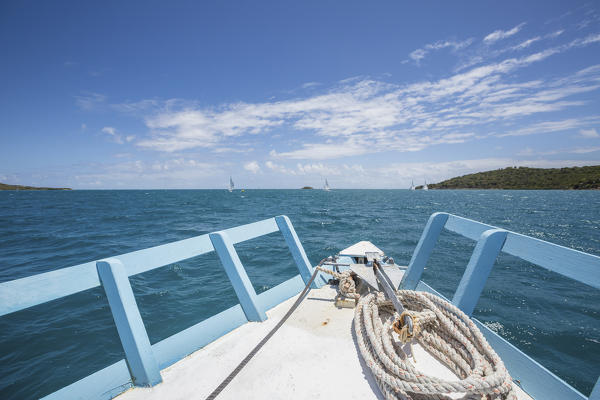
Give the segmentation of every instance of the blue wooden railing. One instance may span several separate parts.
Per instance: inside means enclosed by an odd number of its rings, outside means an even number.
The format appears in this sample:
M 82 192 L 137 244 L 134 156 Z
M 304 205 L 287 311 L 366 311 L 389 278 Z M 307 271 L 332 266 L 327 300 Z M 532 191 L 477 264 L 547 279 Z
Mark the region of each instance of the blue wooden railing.
M 411 259 L 409 266 L 400 285 L 403 289 L 424 290 L 443 296 L 421 280 L 424 268 L 443 228 L 477 241 L 477 243 L 451 302 L 467 314 L 471 316 L 498 255 L 502 251 L 600 290 L 600 257 L 578 251 L 447 213 L 435 213 L 429 219 Z M 477 320 L 473 319 L 486 338 L 502 359 L 514 379 L 520 381 L 523 389 L 535 399 L 586 400 L 600 400 L 600 378 L 596 383 L 589 398 L 582 394 Z
M 7 282 L 0 284 L 0 317 L 4 315 L 99 286 L 104 288 L 126 358 L 49 395 L 43 399 L 109 399 L 133 386 L 152 386 L 161 382 L 160 370 L 174 363 L 228 332 L 249 321 L 262 321 L 266 319 L 265 311 L 300 292 L 312 275 L 313 270 L 291 222 L 285 215 L 151 248 L 124 254 L 111 258 L 78 265 Z M 217 253 L 239 300 L 239 304 L 159 342 L 150 344 L 129 280 L 130 276 L 214 251 Z M 272 233 L 280 230 L 301 274 L 257 295 L 234 247 L 238 243 Z M 325 282 L 320 277 L 313 282 L 313 287 L 318 287 Z
M 161 382 L 160 371 L 228 332 L 249 321 L 261 321 L 266 319 L 265 311 L 298 293 L 308 281 L 313 271 L 292 224 L 286 216 L 280 216 L 270 219 L 176 242 L 3 283 L 0 283 L 0 316 L 14 312 L 99 286 L 104 287 L 126 358 L 49 395 L 45 399 L 91 398 L 102 399 L 112 398 L 132 386 L 151 386 Z M 600 257 L 595 256 L 446 213 L 436 213 L 431 216 L 420 239 L 401 284 L 401 288 L 425 290 L 441 295 L 421 280 L 424 268 L 443 228 L 477 241 L 476 246 L 452 301 L 466 313 L 471 315 L 499 252 L 503 251 L 596 288 L 600 288 Z M 239 304 L 159 342 L 150 344 L 129 280 L 130 276 L 207 253 L 216 251 L 239 300 Z M 257 295 L 233 246 L 238 243 L 272 233 L 281 231 L 301 274 Z M 514 379 L 518 379 L 525 390 L 536 399 L 587 399 L 583 395 L 478 321 L 473 319 L 487 339 L 504 361 Z M 600 400 L 600 378 L 591 393 L 589 400 Z M 322 285 L 326 279 L 320 278 L 312 284 L 316 287 Z

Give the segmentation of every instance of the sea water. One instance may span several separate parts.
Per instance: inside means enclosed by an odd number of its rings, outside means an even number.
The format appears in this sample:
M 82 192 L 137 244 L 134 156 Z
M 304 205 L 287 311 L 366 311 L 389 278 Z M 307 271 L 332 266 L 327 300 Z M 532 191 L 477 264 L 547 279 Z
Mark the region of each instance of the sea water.
M 370 240 L 402 265 L 407 265 L 429 216 L 435 211 L 445 211 L 600 256 L 600 191 L 484 191 L 332 190 L 235 190 L 141 190 L 133 191 L 0 191 L 0 283 L 73 265 L 175 241 L 283 214 L 290 218 L 312 264 L 360 240 Z M 590 392 L 600 371 L 600 291 L 504 254 L 499 257 L 473 315 L 586 395 Z M 42 397 L 125 357 L 102 287 L 97 288 L 0 317 L 0 399 Z M 236 304 L 237 299 L 214 252 L 131 277 L 132 287 L 152 344 Z M 280 233 L 235 245 L 257 292 L 263 292 L 298 273 Z M 450 232 L 443 232 L 422 278 L 447 297 L 452 297 L 475 243 Z

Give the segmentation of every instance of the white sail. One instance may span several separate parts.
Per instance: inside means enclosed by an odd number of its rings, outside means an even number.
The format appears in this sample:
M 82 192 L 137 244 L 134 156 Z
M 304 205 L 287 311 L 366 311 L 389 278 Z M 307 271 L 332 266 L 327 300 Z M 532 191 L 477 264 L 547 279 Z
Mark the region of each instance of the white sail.
M 234 183 L 230 175 L 229 188 L 228 187 L 229 192 L 232 192 L 234 189 Z
M 415 188 L 414 181 L 411 180 L 411 185 L 409 189 L 409 190 L 413 190 L 414 192 Z
M 428 190 L 428 186 L 426 182 L 426 179 L 423 187 L 423 190 Z
M 328 191 L 330 191 L 331 190 L 328 183 L 327 178 L 325 181 L 325 185 L 323 189 L 323 190 Z

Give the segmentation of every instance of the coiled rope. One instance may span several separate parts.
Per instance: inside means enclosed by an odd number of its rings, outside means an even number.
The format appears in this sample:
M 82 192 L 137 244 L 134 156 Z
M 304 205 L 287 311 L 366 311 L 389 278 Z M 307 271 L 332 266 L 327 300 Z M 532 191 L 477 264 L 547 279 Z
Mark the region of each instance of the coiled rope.
M 464 394 L 460 399 L 516 400 L 511 378 L 502 361 L 467 315 L 450 303 L 430 293 L 405 290 L 395 292 L 406 311 L 400 316 L 382 292 L 368 294 L 362 297 L 356 293 L 354 282 L 348 270 L 340 273 L 322 268 L 320 270 L 340 279 L 340 293 L 348 297 L 360 298 L 355 310 L 354 327 L 360 353 L 371 370 L 382 393 L 386 399 L 419 399 L 451 399 L 447 394 L 455 393 Z M 444 364 L 458 376 L 460 380 L 446 380 L 427 375 L 416 368 L 409 360 L 400 343 L 409 343 L 412 339 L 416 340 L 421 346 Z M 408 332 L 406 325 L 400 324 L 405 315 L 411 316 L 413 324 L 412 332 Z
M 328 274 L 339 280 L 338 291 L 339 289 L 340 294 L 348 298 L 360 299 L 360 294 L 356 290 L 356 284 L 352 276 L 352 272 L 348 270 L 341 272 L 337 272 L 317 265 L 316 269 L 320 271 Z

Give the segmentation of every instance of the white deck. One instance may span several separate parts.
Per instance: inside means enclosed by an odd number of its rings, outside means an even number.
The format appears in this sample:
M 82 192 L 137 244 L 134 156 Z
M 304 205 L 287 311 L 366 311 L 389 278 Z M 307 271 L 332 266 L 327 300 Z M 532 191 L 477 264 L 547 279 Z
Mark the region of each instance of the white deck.
M 372 252 L 379 253 L 382 257 L 384 254 L 384 252 L 369 241 L 361 241 L 339 252 L 339 256 L 360 257 L 365 257 L 367 252 Z
M 361 399 L 382 398 L 368 368 L 362 361 L 355 345 L 352 324 L 354 310 L 334 308 L 333 301 L 337 291 L 333 288 L 326 286 L 320 289 L 312 290 L 296 311 L 224 390 L 218 399 L 321 399 Z M 269 319 L 262 323 L 247 323 L 161 372 L 163 382 L 152 388 L 133 388 L 119 396 L 119 400 L 148 399 L 202 399 L 209 395 L 281 318 L 294 302 L 295 296 L 267 312 Z M 419 346 L 413 346 L 417 360 L 416 367 L 428 374 L 449 379 L 457 379 L 452 373 Z M 517 388 L 520 400 L 531 398 Z

